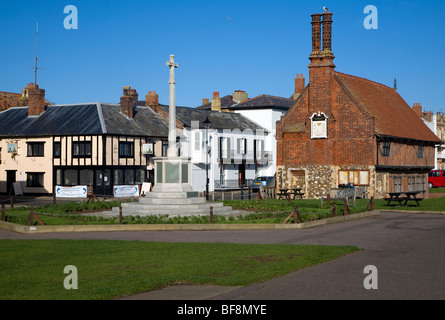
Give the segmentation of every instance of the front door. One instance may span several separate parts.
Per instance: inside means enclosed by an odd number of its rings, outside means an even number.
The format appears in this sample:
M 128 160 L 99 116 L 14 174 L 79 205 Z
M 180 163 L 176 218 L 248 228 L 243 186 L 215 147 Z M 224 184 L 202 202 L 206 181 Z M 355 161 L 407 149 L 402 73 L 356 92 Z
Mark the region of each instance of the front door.
M 239 164 L 239 186 L 245 185 L 245 164 Z
M 13 183 L 16 182 L 16 170 L 6 170 L 7 176 L 6 187 L 7 185 L 6 193 L 10 195 L 13 194 Z
M 95 195 L 99 196 L 108 195 L 112 195 L 113 193 L 112 185 L 111 180 L 111 171 L 110 169 L 106 169 L 104 170 L 96 170 L 96 178 L 94 191 Z

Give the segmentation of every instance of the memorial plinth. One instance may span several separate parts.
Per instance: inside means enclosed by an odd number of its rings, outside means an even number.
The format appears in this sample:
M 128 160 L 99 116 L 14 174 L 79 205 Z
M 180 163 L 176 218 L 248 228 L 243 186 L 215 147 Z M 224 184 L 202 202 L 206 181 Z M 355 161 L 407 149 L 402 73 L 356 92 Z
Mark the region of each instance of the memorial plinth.
M 153 158 L 155 171 L 155 183 L 153 188 L 153 192 L 192 192 L 193 190 L 191 186 L 191 175 L 190 160 L 189 158 L 171 157 L 157 157 Z

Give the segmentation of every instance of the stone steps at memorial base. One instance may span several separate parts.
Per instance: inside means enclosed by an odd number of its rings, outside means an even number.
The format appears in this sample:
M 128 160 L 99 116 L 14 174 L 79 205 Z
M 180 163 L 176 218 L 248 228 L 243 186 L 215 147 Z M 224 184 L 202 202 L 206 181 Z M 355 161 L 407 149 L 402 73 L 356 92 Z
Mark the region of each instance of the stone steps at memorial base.
M 187 208 L 187 206 L 175 207 L 168 208 L 165 204 L 162 208 L 155 207 L 147 208 L 143 208 L 139 206 L 122 207 L 122 216 L 137 216 L 162 215 L 166 215 L 170 217 L 177 216 L 191 216 L 206 215 L 210 215 L 210 208 L 211 204 L 207 204 L 206 206 L 201 206 L 197 208 Z M 239 215 L 243 212 L 238 210 L 233 210 L 232 207 L 224 206 L 217 206 L 213 208 L 213 215 Z M 111 211 L 102 212 L 106 215 L 114 216 L 119 215 L 119 208 L 114 206 Z

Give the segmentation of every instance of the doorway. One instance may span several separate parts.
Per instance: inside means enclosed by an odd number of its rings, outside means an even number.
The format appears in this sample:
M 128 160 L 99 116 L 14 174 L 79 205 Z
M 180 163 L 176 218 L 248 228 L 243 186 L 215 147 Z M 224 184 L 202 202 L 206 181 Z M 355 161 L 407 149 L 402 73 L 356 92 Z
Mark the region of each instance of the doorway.
M 7 175 L 6 188 L 6 193 L 10 195 L 14 194 L 13 193 L 12 186 L 13 188 L 13 183 L 16 182 L 16 171 L 18 170 L 6 170 Z

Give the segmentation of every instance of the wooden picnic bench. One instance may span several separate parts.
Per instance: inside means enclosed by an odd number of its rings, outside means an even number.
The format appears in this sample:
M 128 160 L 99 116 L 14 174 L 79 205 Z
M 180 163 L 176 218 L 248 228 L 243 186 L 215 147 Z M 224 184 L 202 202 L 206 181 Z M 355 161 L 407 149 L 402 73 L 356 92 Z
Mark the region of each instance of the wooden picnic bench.
M 279 188 L 280 192 L 278 193 L 279 199 L 282 199 L 283 197 L 286 199 L 290 200 L 290 196 L 293 195 L 293 199 L 297 198 L 296 197 L 296 196 L 300 196 L 300 199 L 302 199 L 302 196 L 306 193 L 302 193 L 301 190 L 303 189 L 299 188 Z
M 423 198 L 418 198 L 417 195 L 421 192 L 391 192 L 393 193 L 388 193 L 389 197 L 390 198 L 384 198 L 385 202 L 386 200 L 387 202 L 386 206 L 389 206 L 391 202 L 399 202 L 399 205 L 404 206 L 406 206 L 409 201 L 415 201 L 417 205 L 417 206 L 421 206 L 419 202 L 423 200 Z

